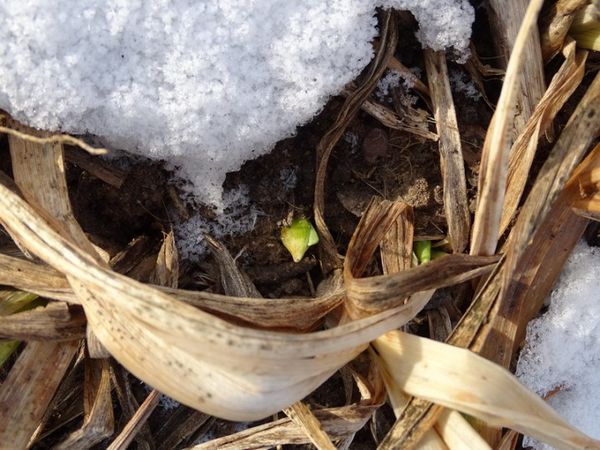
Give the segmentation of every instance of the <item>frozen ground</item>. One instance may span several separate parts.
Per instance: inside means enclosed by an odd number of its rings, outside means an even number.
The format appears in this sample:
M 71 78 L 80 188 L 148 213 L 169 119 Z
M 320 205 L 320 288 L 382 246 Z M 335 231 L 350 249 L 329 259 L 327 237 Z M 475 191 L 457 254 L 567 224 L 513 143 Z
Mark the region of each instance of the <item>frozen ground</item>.
M 550 302 L 547 313 L 529 323 L 527 331 L 527 344 L 521 353 L 517 368 L 517 375 L 522 382 L 534 391 L 543 396 L 548 396 L 548 402 L 568 421 L 592 437 L 600 438 L 600 248 L 592 248 L 581 242 L 574 251 L 565 267 L 557 284 L 550 297 Z M 548 449 L 552 447 L 527 439 L 525 443 L 537 449 Z
M 244 2 L 208 0 L 167 0 L 147 2 L 140 0 L 6 0 L 0 3 L 0 107 L 24 122 L 39 128 L 100 136 L 105 145 L 166 160 L 181 168 L 182 175 L 193 181 L 198 199 L 223 206 L 221 185 L 227 172 L 237 170 L 244 161 L 269 151 L 277 141 L 293 134 L 297 126 L 310 120 L 321 109 L 330 95 L 336 94 L 366 66 L 373 55 L 372 40 L 377 34 L 375 8 L 380 6 L 411 10 L 419 23 L 418 39 L 425 45 L 438 49 L 453 47 L 459 54 L 466 52 L 474 14 L 467 0 L 259 0 Z

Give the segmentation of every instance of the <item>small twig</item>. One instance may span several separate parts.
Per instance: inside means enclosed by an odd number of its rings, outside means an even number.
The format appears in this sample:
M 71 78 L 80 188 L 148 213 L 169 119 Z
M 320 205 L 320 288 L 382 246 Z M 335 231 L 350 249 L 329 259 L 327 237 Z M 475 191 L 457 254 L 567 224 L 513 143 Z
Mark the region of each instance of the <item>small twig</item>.
M 153 389 L 136 412 L 117 437 L 108 448 L 108 450 L 125 450 L 133 440 L 147 420 L 158 404 L 160 399 L 160 393 L 155 389 Z

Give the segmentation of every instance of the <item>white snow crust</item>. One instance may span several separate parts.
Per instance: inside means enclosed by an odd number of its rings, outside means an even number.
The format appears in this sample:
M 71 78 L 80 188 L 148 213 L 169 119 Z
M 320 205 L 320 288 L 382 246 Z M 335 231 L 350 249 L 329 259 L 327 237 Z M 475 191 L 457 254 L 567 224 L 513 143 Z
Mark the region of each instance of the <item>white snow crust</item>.
M 540 317 L 530 322 L 527 329 L 526 345 L 520 355 L 516 373 L 521 382 L 543 397 L 551 393 L 547 402 L 568 421 L 592 437 L 600 439 L 600 250 L 580 243 L 574 250 L 564 269 L 556 286 L 550 296 L 548 310 Z M 539 450 L 552 448 L 526 437 L 524 444 Z
M 221 186 L 227 172 L 239 169 L 243 162 L 269 151 L 278 140 L 293 135 L 296 127 L 310 120 L 323 107 L 329 96 L 337 93 L 367 65 L 373 54 L 371 41 L 377 34 L 375 12 L 377 6 L 411 10 L 420 25 L 418 37 L 422 44 L 437 49 L 452 47 L 460 54 L 467 52 L 474 12 L 467 0 L 253 0 L 242 2 L 231 0 L 2 0 L 0 9 L 0 107 L 21 121 L 37 128 L 98 136 L 106 146 L 165 160 L 181 169 L 181 174 L 192 181 L 200 200 L 219 205 L 222 201 Z

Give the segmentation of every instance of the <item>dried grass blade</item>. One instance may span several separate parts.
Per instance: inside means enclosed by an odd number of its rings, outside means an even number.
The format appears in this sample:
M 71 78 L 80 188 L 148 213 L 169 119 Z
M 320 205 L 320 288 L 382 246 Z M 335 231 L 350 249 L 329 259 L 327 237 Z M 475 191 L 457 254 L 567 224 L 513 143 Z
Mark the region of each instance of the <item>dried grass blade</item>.
M 106 149 L 100 148 L 95 148 L 89 145 L 82 140 L 66 134 L 56 134 L 42 133 L 32 128 L 23 125 L 13 119 L 5 113 L 0 112 L 0 132 L 16 138 L 36 144 L 46 145 L 47 144 L 67 144 L 79 147 L 84 150 L 93 155 L 101 155 L 109 153 Z
M 443 411 L 442 407 L 414 397 L 411 397 L 406 405 L 399 414 L 395 423 L 378 447 L 378 450 L 394 450 L 400 448 L 409 450 L 419 448 L 423 445 L 431 445 L 432 442 L 441 441 L 440 435 L 432 436 L 437 434 L 433 428 L 436 422 Z
M 410 269 L 412 264 L 414 229 L 414 214 L 411 206 L 407 206 L 385 234 L 380 244 L 382 268 L 385 274 L 394 273 Z
M 509 430 L 509 431 L 505 433 L 498 447 L 498 450 L 515 450 L 517 446 L 519 438 L 519 433 L 513 430 Z
M 307 406 L 302 402 L 296 402 L 295 404 L 283 410 L 286 415 L 304 431 L 312 444 L 319 450 L 335 450 L 336 448 L 327 433 L 323 428 L 322 425 Z
M 377 249 L 392 226 L 397 223 L 402 214 L 410 208 L 407 204 L 401 201 L 391 201 L 378 198 L 373 198 L 367 207 L 353 235 L 349 244 L 344 267 L 344 275 L 345 281 L 362 275 L 370 261 L 376 249 Z
M 25 198 L 32 204 L 38 206 L 40 212 L 64 237 L 72 242 L 101 264 L 105 264 L 103 258 L 95 249 L 75 219 L 69 197 L 65 174 L 65 166 L 62 144 L 40 144 L 23 140 L 13 136 L 9 136 L 9 142 L 14 180 Z M 99 343 L 89 328 L 87 332 L 88 347 L 92 356 L 101 357 L 109 357 L 108 353 Z
M 169 416 L 156 434 L 157 450 L 171 450 L 175 448 L 182 448 L 182 443 L 187 441 L 199 432 L 201 433 L 201 427 L 208 426 L 215 419 L 210 416 L 197 411 L 190 410 L 189 408 L 182 406 Z
M 404 122 L 397 113 L 385 106 L 372 100 L 366 99 L 360 108 L 387 127 L 392 129 L 401 130 L 432 141 L 438 141 L 438 135 L 430 131 L 427 127 L 427 120 L 430 116 L 422 110 L 423 114 L 414 115 L 417 117 L 405 116 L 406 120 Z M 352 92 L 344 89 L 343 94 L 347 96 L 351 96 Z
M 438 419 L 435 425 L 435 429 L 450 449 L 491 450 L 489 444 L 482 438 L 462 415 L 457 411 L 445 409 Z
M 589 0 L 557 0 L 549 5 L 548 9 L 543 12 L 540 19 L 540 40 L 543 59 L 547 61 L 553 58 L 561 49 L 573 21 L 574 16 L 577 11 L 587 5 Z
M 69 342 L 53 343 L 30 342 L 23 350 L 6 378 L 0 386 L 0 445 L 6 449 L 21 449 L 28 448 L 32 437 L 40 424 L 51 401 L 79 346 L 78 340 Z
M 245 430 L 241 432 L 191 447 L 195 450 L 230 450 L 271 448 L 278 445 L 295 444 L 306 444 L 310 442 L 304 431 L 289 418 L 285 418 Z M 360 404 L 314 411 L 315 416 L 322 425 L 323 429 L 334 439 L 342 439 L 360 430 L 372 415 L 377 406 Z
M 351 317 L 361 317 L 390 308 L 401 307 L 415 315 L 427 300 L 423 295 L 419 301 L 404 304 L 405 298 L 417 293 L 455 284 L 479 276 L 492 270 L 494 263 L 498 261 L 498 257 L 476 257 L 465 255 L 450 255 L 412 269 L 392 274 L 361 279 L 356 277 L 363 273 L 373 254 L 388 232 L 407 207 L 406 203 L 375 199 L 370 204 L 361 219 L 349 244 L 344 267 L 344 277 L 347 299 L 346 305 Z
M 597 131 L 600 127 L 600 74 L 597 74 L 566 125 L 543 166 L 514 226 L 510 239 L 510 246 L 507 252 L 507 269 L 505 273 L 505 288 L 503 295 L 510 296 L 515 287 L 512 283 L 512 279 L 519 260 L 529 246 L 530 240 L 563 189 L 574 168 L 581 160 L 593 141 Z
M 493 256 L 473 256 L 456 254 L 442 257 L 424 265 L 418 266 L 406 271 L 388 275 L 377 276 L 361 279 L 353 278 L 346 282 L 348 299 L 356 310 L 370 313 L 380 311 L 399 306 L 405 298 L 416 293 L 454 285 L 490 273 L 500 258 Z
M 306 298 L 302 297 L 281 299 L 239 298 L 205 292 L 191 291 L 161 287 L 156 288 L 184 302 L 207 311 L 235 320 L 258 327 L 283 329 L 287 328 L 305 330 L 310 328 L 332 310 L 341 305 L 344 294 L 341 287 L 315 298 Z M 80 300 L 75 296 L 66 279 L 61 273 L 48 266 L 0 254 L 0 284 L 7 285 L 48 298 L 65 301 L 72 304 L 81 304 Z
M 81 339 L 85 337 L 85 330 L 86 320 L 82 310 L 71 310 L 63 303 L 52 303 L 44 308 L 40 308 L 30 311 L 22 312 L 2 318 L 0 322 L 0 339 L 15 339 L 27 341 L 35 340 L 46 341 L 64 341 Z
M 549 129 L 555 116 L 578 86 L 583 78 L 587 56 L 587 51 L 576 51 L 575 41 L 571 41 L 564 49 L 566 59 L 558 71 L 554 76 L 548 88 L 522 131 L 513 145 L 509 157 L 506 193 L 499 234 L 500 237 L 507 228 L 517 208 L 527 181 L 530 167 L 533 162 L 539 138 Z
M 152 390 L 140 407 L 129 421 L 121 432 L 108 448 L 107 450 L 126 450 L 134 439 L 158 404 L 160 399 L 160 394 L 157 390 Z
M 509 62 L 498 105 L 487 133 L 483 149 L 479 181 L 478 200 L 472 236 L 470 253 L 474 255 L 490 255 L 495 254 L 506 187 L 507 167 L 510 148 L 510 136 L 512 128 L 525 57 L 527 57 L 527 47 L 533 34 L 537 32 L 537 17 L 543 2 L 542 0 L 533 0 L 529 4 L 515 41 Z
M 317 147 L 317 170 L 314 197 L 314 221 L 320 237 L 320 246 L 322 250 L 322 263 L 323 269 L 327 274 L 332 270 L 341 266 L 334 240 L 325 222 L 324 214 L 325 204 L 325 182 L 328 163 L 332 150 L 341 137 L 349 123 L 355 116 L 364 102 L 374 89 L 379 79 L 386 69 L 389 59 L 393 56 L 397 43 L 397 30 L 394 12 L 385 12 L 381 35 L 381 44 L 366 76 L 366 80 L 351 96 L 347 98 L 334 124 L 323 137 Z
M 523 75 L 519 83 L 516 99 L 518 114 L 514 119 L 515 125 L 515 135 L 521 131 L 543 93 L 545 89 L 544 76 L 544 69 L 541 54 L 540 38 L 537 23 L 534 23 L 535 27 L 531 31 L 525 42 L 524 59 L 522 70 Z M 504 66 L 509 61 L 518 44 L 518 35 L 523 19 L 527 14 L 527 10 L 531 5 L 530 0 L 512 0 L 508 2 L 501 0 L 488 0 L 487 9 L 493 36 L 498 53 L 504 58 Z
M 151 276 L 150 282 L 157 285 L 178 288 L 179 268 L 178 254 L 173 231 L 171 231 L 165 235 L 158 255 L 154 272 Z
M 92 255 L 97 254 L 74 217 L 69 199 L 65 176 L 65 169 L 62 144 L 40 144 L 29 142 L 9 135 L 9 141 L 14 179 L 16 184 L 30 204 L 36 205 L 43 211 L 47 213 L 47 219 L 53 222 L 57 229 L 61 230 L 64 237 L 71 240 Z
M 17 350 L 20 344 L 17 336 L 9 332 L 15 330 L 14 324 L 13 314 L 29 310 L 42 304 L 36 295 L 20 291 L 8 290 L 0 290 L 0 318 L 3 318 L 0 322 L 0 369 Z M 16 331 L 21 331 L 18 327 Z
M 596 196 L 584 200 L 580 199 L 576 201 L 572 204 L 573 211 L 578 215 L 587 219 L 596 221 L 600 221 L 600 196 Z
M 52 295 L 44 295 L 54 292 L 64 292 L 70 290 L 65 277 L 54 269 L 46 265 L 38 264 L 22 259 L 4 255 L 0 253 L 0 284 L 5 285 L 12 286 L 18 289 L 30 292 L 42 291 L 45 293 L 40 296 L 46 296 L 50 298 L 57 298 Z
M 71 148 L 72 149 L 65 149 L 65 157 L 67 161 L 74 164 L 105 183 L 118 189 L 120 189 L 124 182 L 127 176 L 126 172 L 112 166 L 108 166 L 99 159 L 83 151 Z
M 238 327 L 180 302 L 158 290 L 115 273 L 100 265 L 59 235 L 13 192 L 0 184 L 0 222 L 40 258 L 67 275 L 73 288 L 84 305 L 89 322 L 102 341 L 115 357 L 134 374 L 174 399 L 206 412 L 233 420 L 251 420 L 266 416 L 304 397 L 337 370 L 364 350 L 369 342 L 378 336 L 401 325 L 407 318 L 399 308 L 324 331 L 304 334 L 279 333 Z M 162 358 L 147 358 L 149 348 Z
M 113 434 L 114 430 L 114 420 L 111 395 L 109 363 L 107 359 L 92 359 L 87 357 L 85 361 L 84 394 L 84 422 L 82 427 L 71 434 L 54 448 L 58 450 L 87 450 Z
M 481 334 L 485 334 L 485 325 L 489 320 L 489 316 L 495 305 L 499 293 L 502 268 L 502 260 L 489 278 L 447 341 L 451 345 L 462 347 L 471 347 Z M 397 443 L 401 442 L 406 448 L 414 448 L 438 419 L 443 410 L 441 407 L 415 397 L 411 397 L 405 407 L 402 416 L 396 422 L 380 446 L 381 450 L 391 450 L 397 448 Z
M 419 420 L 419 426 L 427 429 L 417 439 L 411 442 L 409 436 L 404 434 L 391 436 L 389 432 L 377 448 L 400 448 L 407 449 L 418 448 L 421 450 L 429 449 L 433 450 L 435 449 L 444 450 L 448 449 L 439 435 L 433 428 L 433 423 L 425 424 Z M 384 367 L 380 357 L 371 347 L 370 349 L 371 356 L 377 365 L 379 365 L 383 380 L 385 384 L 387 395 L 394 412 L 396 419 L 401 418 L 405 412 L 405 408 L 409 405 L 409 398 L 399 386 L 393 378 Z
M 498 313 L 491 318 L 490 331 L 481 354 L 491 360 L 508 368 L 523 338 L 527 324 L 539 311 L 563 268 L 565 262 L 572 250 L 583 234 L 588 221 L 572 212 L 570 206 L 574 199 L 579 198 L 581 177 L 591 168 L 600 165 L 600 145 L 596 147 L 578 167 L 539 228 L 532 238 L 530 247 L 521 259 L 516 272 L 518 275 L 517 288 L 510 297 L 504 297 L 498 307 Z
M 468 204 L 463 155 L 455 108 L 449 81 L 445 53 L 426 49 L 424 53 L 425 64 L 428 78 L 439 140 L 440 162 L 443 180 L 443 188 L 444 208 L 448 229 L 448 235 L 451 246 L 455 253 L 461 253 L 465 248 L 469 240 L 470 228 L 470 215 Z
M 111 365 L 111 383 L 121 408 L 121 420 L 125 420 L 129 421 L 139 409 L 139 404 L 132 391 L 128 371 L 116 362 L 112 360 Z M 152 450 L 156 448 L 154 444 L 155 440 L 164 444 L 163 440 L 154 439 L 149 427 L 145 422 L 138 431 L 134 438 L 139 450 Z M 174 412 L 167 420 L 163 426 L 167 426 L 176 415 Z M 176 447 L 174 445 L 167 448 L 169 450 Z
M 406 80 L 415 87 L 413 88 L 428 99 L 430 95 L 427 85 L 420 80 L 414 73 L 397 59 L 392 56 L 388 62 L 388 68 L 394 71 L 399 72 L 402 76 Z
M 387 370 L 406 392 L 484 420 L 492 425 L 512 428 L 558 448 L 600 448 L 600 441 L 596 441 L 586 436 L 569 425 L 540 398 L 523 387 L 512 374 L 500 367 L 469 351 L 419 337 L 395 331 L 388 333 L 380 338 L 373 344 L 385 362 Z
M 454 411 L 444 410 L 433 429 L 433 422 L 419 421 L 418 427 L 423 431 L 423 437 L 414 440 L 412 446 L 421 449 L 447 449 L 456 450 L 468 448 L 479 449 L 485 449 L 489 448 L 466 420 L 459 414 Z M 413 227 L 412 209 L 407 208 L 402 213 L 393 226 L 386 233 L 381 245 L 381 257 L 385 275 L 410 269 L 412 264 Z M 387 393 L 397 418 L 401 417 L 404 409 L 408 406 L 410 400 L 385 369 L 381 368 L 382 377 L 385 383 Z M 398 448 L 405 448 L 410 447 L 410 435 L 402 436 L 407 440 L 394 440 L 394 436 L 387 435 L 385 439 L 387 448 L 390 444 Z M 382 365 L 376 353 L 371 350 L 371 356 L 376 361 L 378 365 Z M 434 290 L 428 292 L 429 297 L 434 294 Z M 432 419 L 436 416 L 432 415 Z
M 204 237 L 218 265 L 220 274 L 220 281 L 224 291 L 227 296 L 249 298 L 247 297 L 261 298 L 262 296 L 248 276 L 239 269 L 234 259 L 224 245 L 208 235 Z

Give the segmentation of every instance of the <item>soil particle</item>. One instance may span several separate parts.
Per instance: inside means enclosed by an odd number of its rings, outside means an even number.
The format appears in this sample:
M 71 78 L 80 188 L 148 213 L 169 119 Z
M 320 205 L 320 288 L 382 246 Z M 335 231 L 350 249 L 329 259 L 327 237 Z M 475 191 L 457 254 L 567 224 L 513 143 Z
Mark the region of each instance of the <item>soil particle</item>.
M 388 152 L 388 135 L 382 128 L 372 128 L 365 137 L 362 144 L 362 154 L 366 162 L 370 164 L 375 164 L 378 160 L 387 156 Z

